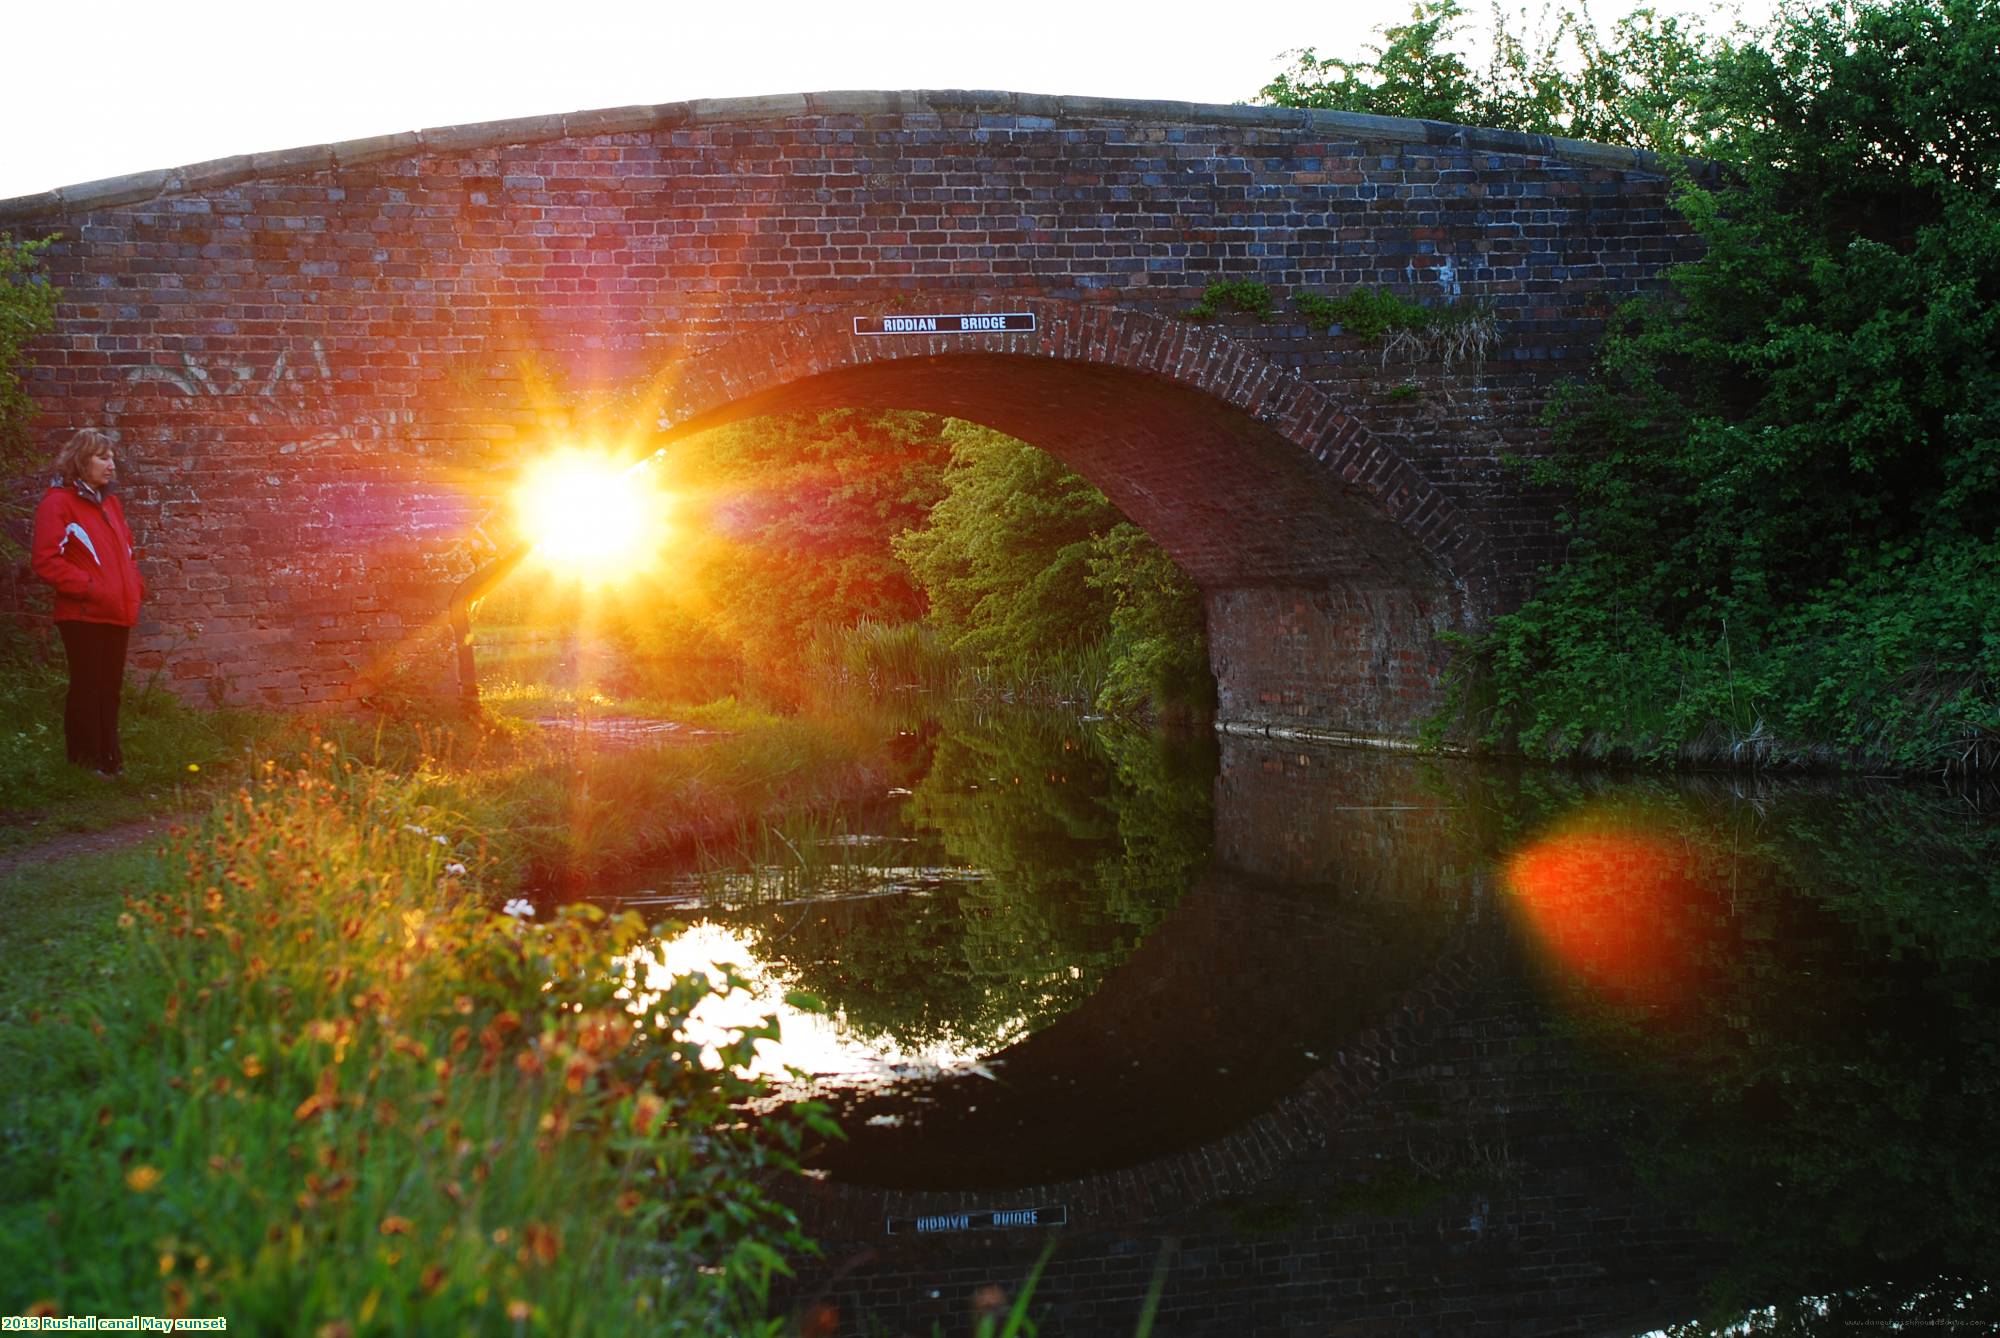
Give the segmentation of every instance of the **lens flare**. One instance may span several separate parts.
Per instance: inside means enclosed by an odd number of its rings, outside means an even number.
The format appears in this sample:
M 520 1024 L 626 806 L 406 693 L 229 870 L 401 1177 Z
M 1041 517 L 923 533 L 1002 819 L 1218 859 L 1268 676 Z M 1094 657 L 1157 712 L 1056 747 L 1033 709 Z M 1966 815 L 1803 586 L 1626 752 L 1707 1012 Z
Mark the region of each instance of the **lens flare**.
M 1634 819 L 1588 820 L 1542 837 L 1516 853 L 1506 866 L 1506 881 L 1523 916 L 1551 963 L 1567 978 L 1610 1000 L 1650 1007 L 1667 1007 L 1689 997 L 1699 965 L 1699 940 L 1712 917 L 1715 889 L 1713 861 L 1701 847 L 1678 834 L 1655 830 Z
M 666 500 L 650 480 L 645 465 L 622 467 L 600 454 L 567 452 L 545 459 L 529 469 L 515 492 L 515 507 L 523 533 L 534 545 L 537 559 L 574 577 L 594 583 L 614 580 L 655 559 L 666 533 L 662 515 Z

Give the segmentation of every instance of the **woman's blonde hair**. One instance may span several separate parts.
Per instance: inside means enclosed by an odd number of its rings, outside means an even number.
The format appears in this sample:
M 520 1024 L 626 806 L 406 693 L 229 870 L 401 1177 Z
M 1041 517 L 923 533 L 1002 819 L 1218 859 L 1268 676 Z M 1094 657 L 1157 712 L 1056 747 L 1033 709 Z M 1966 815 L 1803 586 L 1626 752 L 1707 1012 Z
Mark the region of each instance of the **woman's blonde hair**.
M 83 465 L 87 460 L 112 453 L 115 449 L 115 442 L 110 434 L 100 429 L 86 427 L 75 432 L 60 450 L 55 461 L 56 474 L 65 482 L 74 483 L 80 478 Z

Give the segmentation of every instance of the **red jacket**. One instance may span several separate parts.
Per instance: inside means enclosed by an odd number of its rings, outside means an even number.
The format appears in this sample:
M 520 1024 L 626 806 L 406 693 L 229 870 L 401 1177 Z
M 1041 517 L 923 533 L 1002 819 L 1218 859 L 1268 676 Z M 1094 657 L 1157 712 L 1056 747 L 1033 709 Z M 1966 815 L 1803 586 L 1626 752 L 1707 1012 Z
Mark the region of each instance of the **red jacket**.
M 134 557 L 132 536 L 116 495 L 96 501 L 79 492 L 76 485 L 62 484 L 51 486 L 37 507 L 31 552 L 34 573 L 55 588 L 54 620 L 134 626 L 145 588 Z

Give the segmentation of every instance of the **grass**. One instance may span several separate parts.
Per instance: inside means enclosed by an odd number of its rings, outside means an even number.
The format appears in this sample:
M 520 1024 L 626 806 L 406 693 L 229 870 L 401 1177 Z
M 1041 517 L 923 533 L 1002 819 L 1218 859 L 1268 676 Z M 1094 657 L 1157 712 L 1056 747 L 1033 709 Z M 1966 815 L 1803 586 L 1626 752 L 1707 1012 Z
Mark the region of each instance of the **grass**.
M 786 1250 L 805 1247 L 764 1191 L 789 1169 L 798 1126 L 780 1118 L 751 1135 L 732 1112 L 746 1083 L 705 1069 L 679 1027 L 709 985 L 685 981 L 634 1017 L 610 963 L 648 928 L 583 909 L 524 923 L 493 910 L 535 876 L 578 882 L 664 846 L 742 829 L 771 808 L 811 807 L 870 779 L 871 726 L 801 722 L 730 698 L 692 708 L 533 685 L 495 690 L 477 721 L 403 702 L 397 713 L 310 718 L 189 709 L 159 690 L 127 689 L 127 777 L 110 784 L 62 761 L 60 671 L 24 658 L 0 690 L 0 797 L 10 845 L 180 809 L 194 829 L 159 847 L 29 863 L 0 880 L 0 1024 L 0 1196 L 15 1210 L 0 1216 L 0 1312 L 222 1314 L 250 1332 L 765 1332 L 763 1288 Z M 700 748 L 612 751 L 532 722 L 545 714 L 669 716 L 717 734 Z M 297 753 L 310 738 L 310 755 L 285 769 L 257 759 Z
M 120 970 L 127 956 L 125 939 L 114 923 L 125 897 L 135 892 L 148 896 L 164 887 L 164 867 L 151 851 L 125 850 L 21 867 L 0 880 L 0 954 L 9 965 L 0 975 L 0 1201 L 19 1201 L 7 1169 L 20 1163 L 23 1124 L 31 1109 L 46 1100 L 39 1047 L 32 1043 L 42 1015 L 53 1011 L 59 1001 L 80 997 Z
M 419 783 L 356 764 L 333 745 L 289 770 L 271 766 L 160 858 L 128 853 L 65 869 L 59 885 L 26 868 L 3 882 L 9 945 L 42 959 L 5 985 L 7 1090 L 36 1096 L 10 1104 L 0 1181 L 16 1211 L 0 1221 L 0 1309 L 10 1312 L 229 1315 L 232 1329 L 256 1332 L 651 1332 L 670 1327 L 760 1333 L 763 1284 L 795 1237 L 761 1185 L 789 1168 L 794 1127 L 781 1121 L 753 1140 L 728 1114 L 745 1083 L 703 1068 L 681 1025 L 707 985 L 685 980 L 636 1015 L 625 1008 L 623 974 L 606 965 L 645 928 L 579 911 L 538 927 L 492 912 L 478 836 L 422 797 Z M 745 1057 L 749 1034 L 724 1054 Z
M 854 626 L 825 629 L 815 640 L 807 656 L 808 667 L 818 681 L 838 692 L 860 691 L 876 695 L 903 692 L 929 693 L 972 701 L 1076 707 L 1092 707 L 1110 677 L 1115 649 L 1109 637 L 1083 648 L 1046 655 L 1021 666 L 995 666 L 979 663 L 956 651 L 930 626 L 921 622 L 885 623 L 866 620 Z
M 62 721 L 66 681 L 59 667 L 17 650 L 0 655 L 0 851 L 39 841 L 56 832 L 92 830 L 193 805 L 242 774 L 248 750 L 282 730 L 280 717 L 239 710 L 200 711 L 182 703 L 157 685 L 129 684 L 120 722 L 127 766 L 122 776 L 108 780 L 66 761 Z

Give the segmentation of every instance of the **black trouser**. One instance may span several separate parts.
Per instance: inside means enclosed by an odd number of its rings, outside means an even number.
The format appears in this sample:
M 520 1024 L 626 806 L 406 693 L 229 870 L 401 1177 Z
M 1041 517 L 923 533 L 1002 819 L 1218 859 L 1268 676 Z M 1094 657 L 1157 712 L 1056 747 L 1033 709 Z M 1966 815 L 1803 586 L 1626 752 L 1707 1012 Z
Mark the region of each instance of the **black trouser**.
M 118 715 L 130 629 L 126 627 L 66 620 L 57 622 L 65 648 L 70 673 L 64 720 L 68 758 L 70 762 L 113 773 L 122 769 L 122 754 L 118 737 Z

